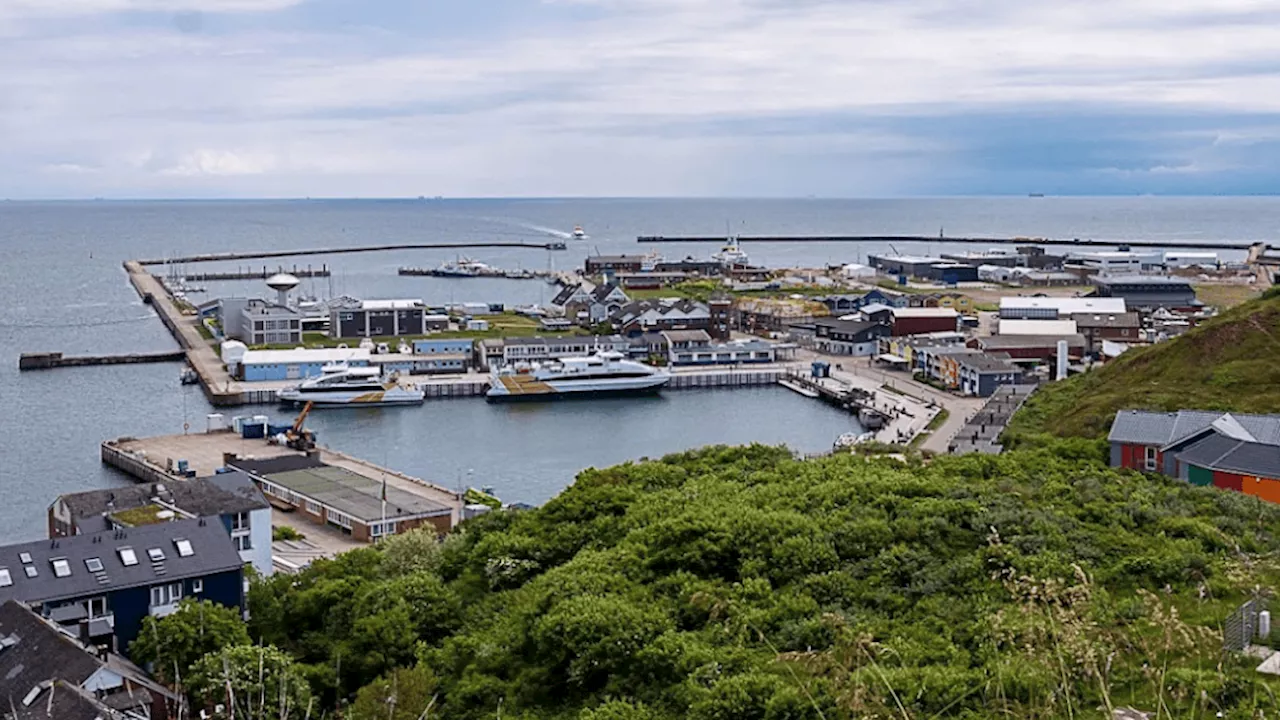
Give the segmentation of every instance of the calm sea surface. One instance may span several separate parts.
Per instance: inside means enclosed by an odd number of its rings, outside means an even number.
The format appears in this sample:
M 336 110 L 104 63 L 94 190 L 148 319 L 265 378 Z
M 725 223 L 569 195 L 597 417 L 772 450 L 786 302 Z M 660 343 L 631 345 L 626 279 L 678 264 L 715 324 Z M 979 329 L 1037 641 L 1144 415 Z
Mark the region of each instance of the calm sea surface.
M 199 428 L 210 409 L 198 391 L 178 385 L 178 365 L 104 367 L 18 374 L 17 357 L 23 351 L 62 351 L 69 354 L 165 350 L 176 344 L 128 285 L 120 265 L 125 259 L 229 250 L 278 249 L 405 242 L 536 241 L 565 236 L 576 223 L 585 226 L 590 239 L 570 241 L 567 253 L 509 249 L 468 251 L 467 256 L 501 267 L 578 267 L 588 253 L 638 252 L 637 235 L 723 234 L 727 226 L 739 234 L 939 234 L 1081 238 L 1246 241 L 1273 238 L 1280 227 L 1280 198 L 1005 198 L 924 200 L 569 200 L 0 203 L 0 529 L 0 543 L 42 536 L 47 505 L 60 493 L 128 482 L 98 463 L 98 443 L 110 437 L 180 432 L 184 420 Z M 311 422 L 325 444 L 445 484 L 493 485 L 504 500 L 540 503 L 557 494 L 579 470 L 716 443 L 776 442 L 807 451 L 823 450 L 853 423 L 848 416 L 781 389 L 668 393 L 659 398 L 491 407 L 480 400 L 434 401 L 421 408 L 321 412 Z M 298 265 L 327 263 L 335 272 L 331 280 L 304 281 L 302 291 L 321 296 L 344 293 L 371 298 L 413 297 L 435 303 L 471 301 L 530 303 L 549 301 L 550 288 L 541 282 L 398 277 L 400 265 L 433 266 L 455 258 L 455 252 L 421 251 L 298 259 Z M 846 263 L 889 247 L 825 245 L 749 245 L 752 261 L 773 264 Z M 210 283 L 208 296 L 265 292 L 260 282 Z M 934 253 L 953 248 L 938 242 L 895 248 L 904 253 Z M 660 247 L 669 256 L 713 252 L 711 246 Z

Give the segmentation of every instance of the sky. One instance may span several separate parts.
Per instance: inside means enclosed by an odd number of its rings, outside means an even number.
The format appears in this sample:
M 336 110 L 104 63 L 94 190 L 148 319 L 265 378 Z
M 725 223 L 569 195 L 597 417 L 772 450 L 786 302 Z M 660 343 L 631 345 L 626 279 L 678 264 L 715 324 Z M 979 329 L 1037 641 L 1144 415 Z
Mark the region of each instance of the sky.
M 1276 192 L 1280 178 L 1280 1 L 1272 0 L 305 0 L 0 0 L 0 198 L 683 196 L 879 197 L 1008 194 L 1247 194 Z

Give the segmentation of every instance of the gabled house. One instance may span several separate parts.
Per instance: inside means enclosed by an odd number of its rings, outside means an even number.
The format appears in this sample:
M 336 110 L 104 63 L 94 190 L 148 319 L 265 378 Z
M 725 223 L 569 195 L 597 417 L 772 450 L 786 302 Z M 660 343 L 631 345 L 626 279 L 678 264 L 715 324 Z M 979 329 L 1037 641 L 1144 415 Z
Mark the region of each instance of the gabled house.
M 144 616 L 164 616 L 174 611 L 182 597 L 193 597 L 244 610 L 244 562 L 217 516 L 104 531 L 0 547 L 0 602 L 13 599 L 94 644 L 106 644 L 123 653 L 138 634 Z
M 582 284 L 577 284 L 564 287 L 559 292 L 551 301 L 551 305 L 566 311 L 569 305 L 574 304 L 581 304 L 589 302 L 591 297 L 591 290 Z
M 216 516 L 233 541 L 243 561 L 252 564 L 259 574 L 273 574 L 271 547 L 271 506 L 250 476 L 240 471 L 231 471 L 207 477 L 165 484 L 145 483 L 124 487 L 73 493 L 59 496 L 48 509 L 49 538 L 55 538 L 96 533 L 182 519 Z
M 82 644 L 52 623 L 38 616 L 16 601 L 10 600 L 0 605 L 0 716 L 7 718 L 16 710 L 18 717 L 66 720 L 164 720 L 177 710 L 178 696 L 147 676 L 143 670 L 119 655 Z
M 580 308 L 576 308 L 572 303 L 567 307 L 566 312 L 571 318 L 576 315 L 582 320 L 582 315 L 584 311 L 587 324 L 594 325 L 606 321 L 621 309 L 630 299 L 622 288 L 612 282 L 598 287 L 590 292 L 588 301 Z
M 1280 502 L 1280 415 L 1258 415 L 1186 410 L 1175 413 L 1166 413 L 1129 410 L 1118 412 L 1109 434 L 1112 466 L 1159 473 L 1183 479 L 1197 485 L 1207 485 L 1244 492 L 1272 502 Z
M 684 299 L 656 299 L 630 302 L 622 306 L 609 318 L 619 332 L 625 335 L 636 335 L 648 332 L 659 332 L 669 330 L 705 330 L 714 337 L 721 337 L 716 330 L 718 324 L 713 317 L 712 308 L 706 304 Z
M 802 344 L 811 346 L 819 352 L 836 355 L 865 356 L 876 354 L 879 338 L 889 336 L 892 328 L 887 324 L 868 321 L 847 320 L 832 318 L 818 318 L 809 324 L 791 326 L 791 335 Z

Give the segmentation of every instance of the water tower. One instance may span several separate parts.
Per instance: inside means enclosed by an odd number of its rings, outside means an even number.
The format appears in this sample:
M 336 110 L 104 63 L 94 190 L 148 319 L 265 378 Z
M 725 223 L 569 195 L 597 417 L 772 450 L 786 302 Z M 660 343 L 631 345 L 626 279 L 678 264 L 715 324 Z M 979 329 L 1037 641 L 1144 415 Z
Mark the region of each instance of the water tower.
M 287 273 L 279 273 L 268 278 L 266 282 L 267 286 L 271 288 L 277 292 L 277 303 L 281 306 L 288 307 L 288 293 L 300 284 L 300 280 L 294 275 Z

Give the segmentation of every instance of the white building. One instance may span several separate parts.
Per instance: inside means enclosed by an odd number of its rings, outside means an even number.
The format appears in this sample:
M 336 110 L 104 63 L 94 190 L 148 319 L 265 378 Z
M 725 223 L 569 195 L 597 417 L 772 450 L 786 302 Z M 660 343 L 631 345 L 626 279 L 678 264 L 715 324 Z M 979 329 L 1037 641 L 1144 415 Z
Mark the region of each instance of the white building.
M 870 278 L 874 278 L 877 274 L 875 269 L 869 266 L 857 263 L 850 263 L 843 266 L 841 273 L 842 277 L 847 280 L 852 280 Z
M 302 314 L 293 308 L 261 299 L 233 298 L 220 299 L 217 313 L 225 337 L 241 341 L 249 345 L 276 344 L 300 344 L 302 340 Z
M 1124 298 L 1064 298 L 1011 296 L 1000 298 L 999 318 L 1003 319 L 1054 320 L 1080 313 L 1107 314 L 1121 314 L 1127 311 Z
M 1037 335 L 1041 336 L 1074 335 L 1078 332 L 1076 320 L 1066 319 L 1036 319 L 1032 320 L 1016 319 L 1000 319 L 998 323 L 997 335 Z
M 1164 263 L 1164 255 L 1157 251 L 1139 251 L 1123 250 L 1121 251 L 1105 251 L 1081 253 L 1075 253 L 1070 256 L 1068 262 L 1078 264 L 1097 273 L 1114 275 L 1139 273 L 1163 269 Z
M 1166 266 L 1183 268 L 1188 267 L 1197 267 L 1216 268 L 1220 262 L 1217 253 L 1211 252 L 1197 252 L 1181 251 L 1169 251 L 1164 254 L 1164 261 Z

